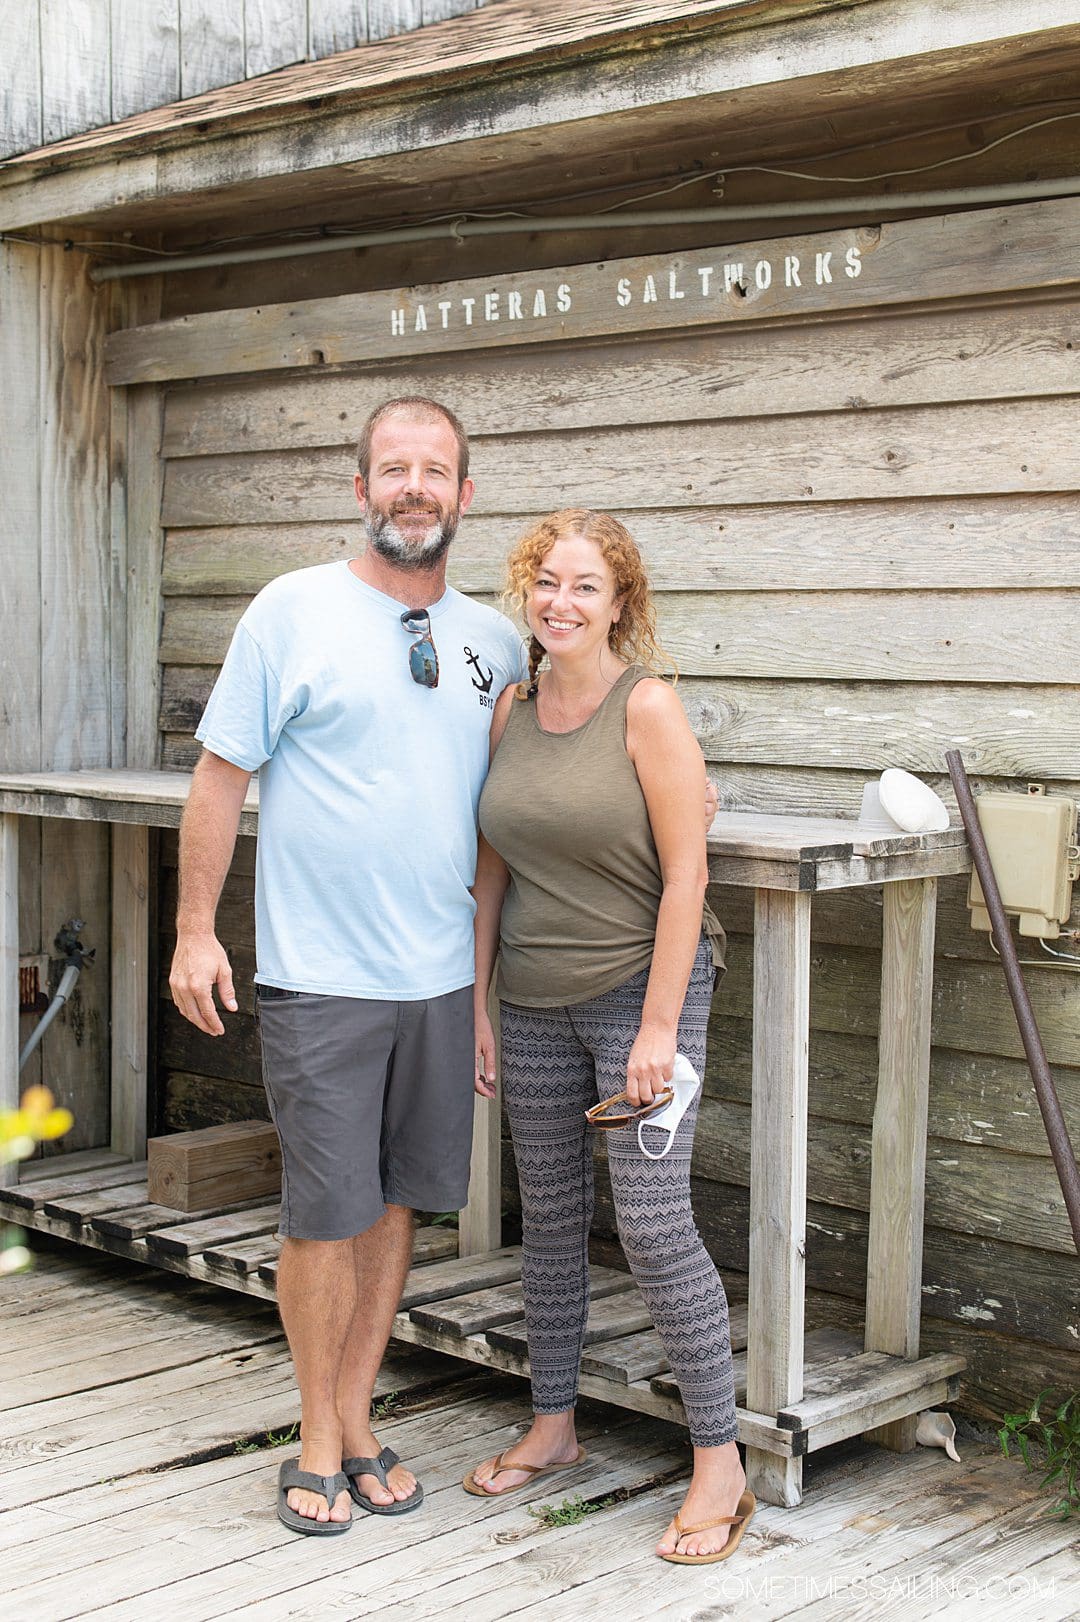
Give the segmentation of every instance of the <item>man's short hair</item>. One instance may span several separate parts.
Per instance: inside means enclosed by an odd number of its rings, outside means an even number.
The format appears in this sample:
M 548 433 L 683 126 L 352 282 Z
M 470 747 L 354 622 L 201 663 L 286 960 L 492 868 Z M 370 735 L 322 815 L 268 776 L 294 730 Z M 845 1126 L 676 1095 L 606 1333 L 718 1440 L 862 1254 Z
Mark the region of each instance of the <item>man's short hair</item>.
M 358 466 L 360 474 L 366 485 L 369 476 L 372 436 L 375 429 L 382 421 L 390 417 L 400 417 L 419 422 L 445 421 L 455 433 L 458 450 L 458 477 L 459 489 L 469 474 L 469 441 L 462 424 L 454 412 L 443 404 L 424 396 L 403 396 L 386 401 L 373 410 L 364 425 L 358 443 Z

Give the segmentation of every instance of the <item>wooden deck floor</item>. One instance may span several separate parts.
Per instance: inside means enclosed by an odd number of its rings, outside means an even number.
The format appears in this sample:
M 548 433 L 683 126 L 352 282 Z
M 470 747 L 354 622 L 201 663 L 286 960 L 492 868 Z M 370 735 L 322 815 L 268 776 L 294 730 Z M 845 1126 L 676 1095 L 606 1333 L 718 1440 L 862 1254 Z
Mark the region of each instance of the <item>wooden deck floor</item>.
M 525 1414 L 521 1382 L 412 1347 L 393 1347 L 379 1389 L 397 1394 L 377 1430 L 423 1477 L 424 1509 L 400 1521 L 362 1517 L 344 1538 L 327 1541 L 297 1539 L 280 1526 L 271 1510 L 279 1451 L 264 1439 L 293 1425 L 298 1406 L 286 1350 L 270 1304 L 54 1241 L 41 1240 L 36 1272 L 0 1284 L 4 1353 L 0 1368 L 0 1576 L 6 1622 L 60 1622 L 83 1617 L 130 1622 L 166 1615 L 188 1622 L 234 1617 L 254 1622 L 309 1618 L 327 1622 L 382 1615 L 579 1622 L 586 1618 L 801 1618 L 819 1622 L 1003 1615 L 1046 1622 L 1080 1613 L 1080 1565 L 1076 1526 L 1040 1519 L 1044 1501 L 1021 1466 L 969 1441 L 960 1467 L 933 1451 L 896 1456 L 856 1441 L 823 1450 L 807 1462 L 808 1495 L 798 1510 L 761 1509 L 731 1564 L 695 1570 L 662 1565 L 651 1545 L 680 1500 L 689 1455 L 684 1431 L 669 1422 L 587 1402 L 580 1427 L 590 1458 L 579 1470 L 500 1502 L 471 1499 L 458 1486 L 465 1467 L 509 1444 Z M 546 1530 L 528 1509 L 574 1496 L 614 1502 L 574 1527 Z

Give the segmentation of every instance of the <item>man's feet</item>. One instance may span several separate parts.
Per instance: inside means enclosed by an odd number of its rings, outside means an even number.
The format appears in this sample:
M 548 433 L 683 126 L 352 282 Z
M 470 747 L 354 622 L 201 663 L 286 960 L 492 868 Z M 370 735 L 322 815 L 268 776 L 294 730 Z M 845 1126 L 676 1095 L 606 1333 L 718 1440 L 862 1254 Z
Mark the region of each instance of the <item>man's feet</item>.
M 417 1490 L 417 1479 L 402 1463 L 396 1462 L 386 1471 L 387 1483 L 385 1487 L 375 1474 L 364 1473 L 351 1477 L 359 1493 L 378 1506 L 388 1506 L 411 1499 Z M 382 1448 L 369 1428 L 350 1435 L 343 1444 L 342 1455 L 344 1459 L 362 1458 L 373 1459 L 379 1456 Z
M 583 1455 L 576 1438 L 572 1409 L 567 1415 L 537 1415 L 527 1434 L 501 1454 L 478 1465 L 467 1479 L 473 1483 L 473 1487 L 490 1496 L 498 1496 L 514 1490 L 532 1479 L 537 1470 L 569 1465 L 579 1462 Z M 513 1468 L 515 1463 L 534 1467 L 530 1470 Z
M 299 1487 L 291 1487 L 285 1497 L 288 1507 L 304 1518 L 320 1523 L 348 1523 L 352 1517 L 350 1496 L 347 1490 L 339 1492 L 330 1507 L 322 1494 Z M 333 1444 L 325 1445 L 302 1443 L 301 1455 L 297 1462 L 299 1469 L 324 1477 L 333 1477 L 339 1473 L 341 1461 Z
M 746 1480 L 736 1445 L 734 1441 L 719 1448 L 695 1448 L 694 1471 L 690 1487 L 678 1514 L 683 1526 L 705 1526 L 706 1530 L 680 1535 L 673 1519 L 656 1547 L 657 1555 L 703 1556 L 720 1552 L 736 1528 L 729 1523 L 714 1526 L 710 1523 L 735 1514 L 741 1497 L 746 1488 Z

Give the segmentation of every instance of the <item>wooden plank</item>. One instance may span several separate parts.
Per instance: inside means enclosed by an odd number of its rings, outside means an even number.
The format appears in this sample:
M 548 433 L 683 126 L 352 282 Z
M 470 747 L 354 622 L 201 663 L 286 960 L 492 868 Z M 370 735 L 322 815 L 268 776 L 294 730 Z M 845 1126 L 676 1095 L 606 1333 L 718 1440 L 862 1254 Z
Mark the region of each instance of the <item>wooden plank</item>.
M 47 1202 L 97 1192 L 115 1187 L 135 1185 L 140 1175 L 145 1178 L 146 1162 L 139 1164 L 123 1163 L 104 1166 L 96 1170 L 74 1175 L 36 1179 L 22 1183 L 16 1188 L 5 1189 L 0 1196 L 0 1206 L 13 1215 L 43 1210 Z
M 1067 254 L 1075 229 L 1075 201 L 1068 199 L 798 236 L 779 243 L 763 239 L 687 255 L 659 254 L 535 273 L 306 301 L 304 306 L 276 305 L 187 317 L 113 335 L 106 350 L 109 381 L 119 383 L 268 370 L 309 364 L 314 353 L 329 364 L 615 334 L 669 329 L 955 297 L 957 290 L 956 264 L 965 263 L 964 296 L 1035 286 L 1062 285 L 1073 280 Z M 1001 254 L 1001 242 L 1010 241 L 1012 252 Z M 448 304 L 444 329 L 439 304 Z M 472 320 L 477 303 L 485 319 Z
M 246 1276 L 257 1271 L 261 1264 L 275 1259 L 281 1246 L 270 1233 L 256 1237 L 240 1240 L 230 1240 L 220 1247 L 215 1244 L 202 1251 L 202 1258 L 209 1268 Z
M 89 1224 L 95 1231 L 107 1237 L 113 1237 L 129 1242 L 143 1239 L 154 1231 L 164 1230 L 175 1224 L 178 1213 L 171 1209 L 148 1201 L 143 1190 L 143 1198 L 129 1201 L 125 1208 L 113 1208 L 89 1215 Z M 204 1210 L 187 1214 L 199 1221 L 235 1212 L 241 1208 L 238 1203 L 223 1203 L 209 1205 Z M 157 1255 L 176 1254 L 160 1246 Z
M 212 0 L 179 0 L 180 97 L 186 99 L 223 85 L 242 81 L 245 75 L 244 56 L 243 9 L 224 10 Z
M 158 449 L 161 427 L 161 394 L 155 387 L 128 390 L 128 438 L 127 539 L 128 573 L 126 605 L 127 647 L 127 729 L 125 765 L 138 768 L 154 768 L 158 763 L 157 727 L 160 698 L 160 670 L 158 652 L 161 612 L 160 584 L 162 545 L 160 518 L 162 471 Z
M 244 0 L 244 77 L 251 78 L 306 59 L 308 44 L 308 8 L 306 0 Z
M 451 1334 L 462 1336 L 478 1333 L 522 1318 L 524 1310 L 520 1279 L 505 1284 L 444 1299 L 435 1299 L 412 1308 L 409 1314 L 411 1321 Z M 594 1266 L 589 1269 L 590 1293 L 595 1300 L 633 1289 L 633 1283 L 627 1274 L 608 1268 Z
M 746 1404 L 755 1411 L 772 1414 L 801 1395 L 804 1324 L 810 912 L 810 897 L 758 890 L 755 895 L 753 1091 L 752 1095 L 749 1258 L 749 1295 Z M 791 1506 L 801 1499 L 801 1464 L 751 1450 L 747 1455 L 748 1482 L 767 1501 Z
M 963 1372 L 965 1360 L 959 1355 L 941 1354 L 908 1360 L 880 1352 L 869 1351 L 845 1358 L 831 1368 L 819 1362 L 807 1380 L 803 1399 L 782 1410 L 782 1416 L 793 1420 L 798 1429 L 809 1429 L 855 1412 L 872 1402 L 896 1395 L 909 1395 L 923 1386 Z
M 498 1248 L 502 1242 L 501 1133 L 501 1112 L 498 1102 L 476 1096 L 474 1106 L 468 1202 L 459 1215 L 459 1255 L 464 1256 L 488 1253 Z M 496 978 L 494 971 L 487 999 L 496 1043 L 496 1072 L 499 1072 L 500 1028 L 498 1001 L 494 989 Z
M 1080 670 L 1069 639 L 1075 614 L 1074 593 L 1062 591 L 900 593 L 838 590 L 827 597 L 796 592 L 666 593 L 657 602 L 660 638 L 683 674 L 714 677 L 870 681 L 1015 683 L 1023 676 L 1035 683 L 1075 682 Z M 247 600 L 223 597 L 202 599 L 170 598 L 166 602 L 160 655 L 164 663 L 207 665 L 222 661 Z M 1022 664 L 1015 650 L 1026 649 Z
M 655 590 L 834 591 L 841 579 L 846 589 L 909 590 L 968 588 L 976 567 L 982 588 L 1074 587 L 1080 583 L 1080 561 L 1072 544 L 1074 498 L 1067 494 L 1035 494 L 820 503 L 706 505 L 674 511 L 614 508 L 640 545 Z M 361 548 L 355 518 L 343 514 L 337 521 L 238 522 L 207 528 L 172 529 L 166 537 L 163 588 L 168 595 L 250 596 L 287 570 L 349 558 Z M 470 513 L 449 553 L 449 580 L 467 592 L 501 592 L 511 534 L 503 516 Z M 521 515 L 513 527 L 524 529 L 537 513 Z
M 42 79 L 42 133 L 45 144 L 110 122 L 110 49 L 108 8 L 93 0 L 40 0 L 41 65 Z
M 591 1301 L 585 1333 L 585 1345 L 618 1338 L 652 1327 L 652 1319 L 631 1277 L 626 1274 L 616 1274 L 612 1284 L 612 1292 Z M 527 1359 L 528 1345 L 525 1323 L 521 1320 L 491 1327 L 486 1334 L 491 1345 L 503 1351 L 518 1354 L 522 1359 Z
M 104 1212 L 129 1210 L 137 1204 L 146 1205 L 145 1182 L 138 1183 L 130 1180 L 128 1182 L 79 1194 L 71 1192 L 56 1193 L 42 1201 L 41 1209 L 48 1217 L 78 1227 Z
M 413 1260 L 415 1264 L 423 1264 L 449 1258 L 458 1255 L 458 1246 L 453 1228 L 440 1224 L 414 1228 L 413 1241 Z
M 19 1057 L 20 1050 L 18 968 L 19 948 L 19 818 L 3 814 L 0 818 L 0 1111 L 16 1110 L 20 1095 Z M 0 1162 L 0 1187 L 17 1184 L 19 1177 L 18 1162 Z
M 280 1212 L 280 1202 L 275 1201 L 226 1214 L 196 1220 L 146 1232 L 148 1252 L 184 1256 L 189 1256 L 212 1249 L 219 1251 L 232 1248 L 232 1242 L 258 1236 L 265 1254 L 274 1255 L 278 1249 L 271 1236 L 276 1233 Z
M 873 1124 L 865 1346 L 868 1352 L 890 1353 L 909 1360 L 918 1356 L 923 1258 L 922 1253 L 935 919 L 937 890 L 934 879 L 884 886 L 881 1006 L 878 1081 Z M 897 1451 L 908 1451 L 915 1446 L 915 1420 L 910 1419 L 868 1438 Z
M 113 1149 L 134 1161 L 146 1157 L 147 1121 L 149 962 L 149 832 L 145 827 L 117 825 L 112 828 L 112 928 L 110 941 L 112 1026 L 110 1049 L 111 1061 L 111 1142 Z
M 47 1159 L 34 1159 L 21 1165 L 20 1183 L 24 1187 L 56 1178 L 77 1175 L 102 1169 L 112 1169 L 123 1166 L 130 1171 L 130 1165 L 123 1156 L 119 1156 L 111 1150 L 102 1148 L 75 1152 L 69 1154 L 62 1152 L 50 1155 Z
M 124 0 L 110 0 L 110 39 L 112 118 L 116 120 L 178 100 L 180 95 L 179 50 L 179 20 L 177 0 L 156 0 L 133 7 Z
M 87 281 L 79 257 L 56 243 L 41 248 L 41 490 L 42 668 L 50 673 L 42 688 L 40 720 L 42 759 L 55 768 L 107 765 L 111 748 L 111 534 L 108 503 L 109 410 L 100 364 L 107 305 Z M 57 1079 L 56 1092 L 76 1118 L 68 1143 L 75 1149 L 109 1142 L 108 1087 L 109 976 L 88 968 L 42 1043 L 43 1070 Z M 43 827 L 42 831 L 41 913 L 50 946 L 60 923 L 75 916 L 85 921 L 84 941 L 104 956 L 109 926 L 109 861 L 107 837 L 103 829 Z M 80 52 L 105 45 L 81 1 L 73 11 L 55 6 L 42 14 L 43 40 L 56 38 L 55 72 L 77 63 Z M 107 13 L 94 6 L 95 16 L 107 26 Z
M 0 689 L 6 694 L 4 735 L 0 756 L 5 767 L 41 767 L 41 684 L 40 427 L 41 423 L 39 249 L 26 243 L 0 243 L 0 374 L 10 382 L 0 397 L 0 437 L 6 504 L 5 568 L 0 574 L 0 621 L 20 627 L 20 634 L 0 638 Z M 19 831 L 18 913 L 20 953 L 38 953 L 42 950 L 40 826 L 26 819 Z M 5 32 L 8 45 L 1 70 L 20 77 L 32 67 L 36 127 L 40 131 L 40 67 L 36 7 L 31 18 L 20 0 Z M 32 1055 L 20 1079 L 24 1086 L 42 1082 L 40 1051 Z M 24 1016 L 12 1039 L 20 1047 L 28 1039 L 35 1020 Z M 31 27 L 34 47 L 20 56 L 21 33 Z M 8 1094 L 15 1089 L 14 1071 L 5 1070 L 4 1086 Z M 18 108 L 10 106 L 12 118 L 18 118 Z M 11 1175 L 0 1172 L 0 1185 Z
M 584 348 L 508 352 L 494 366 L 489 356 L 460 355 L 451 364 L 433 359 L 399 369 L 337 369 L 175 387 L 167 395 L 163 449 L 167 457 L 354 445 L 366 417 L 380 402 L 413 388 L 448 403 L 467 425 L 471 437 L 534 432 L 539 419 L 550 433 L 664 421 L 671 423 L 836 411 L 845 413 L 901 406 L 1077 392 L 1077 312 L 1074 300 L 998 308 L 881 313 L 875 320 L 749 330 L 734 328 L 663 336 L 649 343 L 593 343 Z
M 330 0 L 330 3 L 309 8 L 310 53 L 314 60 L 352 49 L 364 43 L 368 37 L 368 10 L 371 0 Z
M 42 141 L 41 48 L 39 20 L 39 0 L 11 0 L 5 11 L 5 49 L 0 90 L 0 101 L 4 108 L 4 121 L 0 133 L 0 157 L 36 148 Z
M 411 1269 L 402 1292 L 400 1309 L 405 1312 L 415 1306 L 511 1281 L 520 1278 L 521 1256 L 519 1247 L 508 1247 L 484 1256 L 450 1259 Z
M 1075 489 L 1080 479 L 1080 459 L 1068 431 L 1073 408 L 1067 399 L 1028 399 L 1009 402 L 952 403 L 853 414 L 839 435 L 831 413 L 679 425 L 679 471 L 672 467 L 672 430 L 662 423 L 593 430 L 581 455 L 567 455 L 561 468 L 559 499 L 570 505 L 633 510 L 661 506 L 684 508 L 746 504 L 1051 493 Z M 355 516 L 352 457 L 336 447 L 185 458 L 167 463 L 162 521 L 169 527 L 300 521 L 346 521 Z M 480 438 L 473 445 L 469 469 L 477 484 L 476 512 L 515 515 L 543 511 L 550 498 L 550 435 L 533 433 Z
M 640 1380 L 649 1380 L 653 1376 L 670 1370 L 666 1354 L 659 1336 L 654 1329 L 647 1329 L 624 1336 L 603 1340 L 584 1350 L 581 1367 L 585 1372 L 616 1382 L 627 1384 Z

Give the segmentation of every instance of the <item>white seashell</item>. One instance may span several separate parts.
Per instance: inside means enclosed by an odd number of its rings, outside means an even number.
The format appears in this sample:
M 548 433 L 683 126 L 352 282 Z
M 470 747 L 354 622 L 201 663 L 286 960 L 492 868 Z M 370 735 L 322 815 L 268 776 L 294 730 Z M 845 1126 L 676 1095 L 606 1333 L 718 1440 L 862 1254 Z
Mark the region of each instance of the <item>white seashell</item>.
M 959 1463 L 960 1458 L 955 1446 L 956 1427 L 952 1417 L 945 1412 L 926 1410 L 919 1414 L 916 1432 L 916 1443 L 923 1446 L 943 1448 L 951 1459 Z
M 914 775 L 898 768 L 890 768 L 882 772 L 878 787 L 880 802 L 886 813 L 897 826 L 906 832 L 919 833 L 943 831 L 949 827 L 950 821 L 948 809 L 938 795 Z

